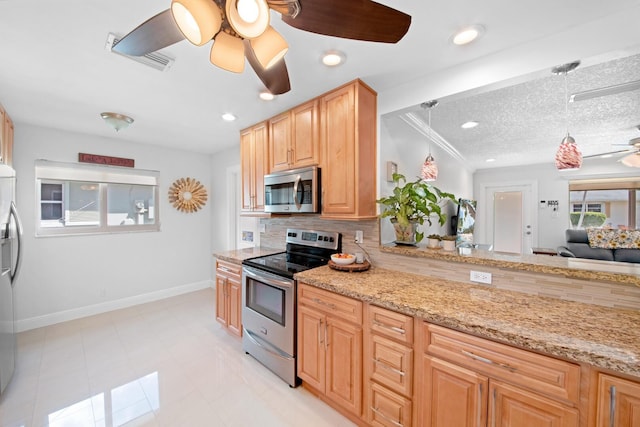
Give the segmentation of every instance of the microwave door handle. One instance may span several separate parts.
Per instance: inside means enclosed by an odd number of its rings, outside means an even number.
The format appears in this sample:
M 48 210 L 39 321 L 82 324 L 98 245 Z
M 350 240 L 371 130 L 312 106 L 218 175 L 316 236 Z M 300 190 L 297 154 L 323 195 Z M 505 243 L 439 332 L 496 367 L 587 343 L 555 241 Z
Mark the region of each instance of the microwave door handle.
M 300 175 L 297 175 L 294 183 L 293 192 L 293 199 L 296 206 L 298 210 L 300 210 L 303 196 L 303 194 L 299 201 L 298 198 L 298 189 L 302 179 Z

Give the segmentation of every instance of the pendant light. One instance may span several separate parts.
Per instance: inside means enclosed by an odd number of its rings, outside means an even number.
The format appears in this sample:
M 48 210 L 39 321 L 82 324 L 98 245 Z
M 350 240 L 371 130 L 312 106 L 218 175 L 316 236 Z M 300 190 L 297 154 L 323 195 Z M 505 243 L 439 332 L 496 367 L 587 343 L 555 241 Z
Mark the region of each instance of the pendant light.
M 551 73 L 558 75 L 564 75 L 565 85 L 565 114 L 567 131 L 566 135 L 562 140 L 555 157 L 555 163 L 557 170 L 562 171 L 575 170 L 581 167 L 583 158 L 574 138 L 569 135 L 569 117 L 568 108 L 569 102 L 567 77 L 568 73 L 574 70 L 580 65 L 580 61 L 570 62 L 553 68 Z
M 438 174 L 438 168 L 434 158 L 431 153 L 430 148 L 432 139 L 431 116 L 431 109 L 439 104 L 437 100 L 431 100 L 421 104 L 421 107 L 428 109 L 429 143 L 429 153 L 424 162 L 422 166 L 421 172 L 421 176 L 424 181 L 436 181 Z

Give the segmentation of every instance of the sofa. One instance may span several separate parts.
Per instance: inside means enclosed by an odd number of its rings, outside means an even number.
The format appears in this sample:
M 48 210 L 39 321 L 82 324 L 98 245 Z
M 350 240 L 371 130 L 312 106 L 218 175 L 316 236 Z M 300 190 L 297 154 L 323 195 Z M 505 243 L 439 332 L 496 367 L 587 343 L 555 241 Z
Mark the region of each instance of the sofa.
M 613 249 L 593 247 L 589 245 L 589 237 L 587 231 L 583 229 L 567 229 L 565 232 L 566 242 L 565 246 L 558 247 L 558 255 L 568 257 L 584 258 L 589 259 L 636 263 L 640 263 L 640 249 L 628 248 L 623 248 Z

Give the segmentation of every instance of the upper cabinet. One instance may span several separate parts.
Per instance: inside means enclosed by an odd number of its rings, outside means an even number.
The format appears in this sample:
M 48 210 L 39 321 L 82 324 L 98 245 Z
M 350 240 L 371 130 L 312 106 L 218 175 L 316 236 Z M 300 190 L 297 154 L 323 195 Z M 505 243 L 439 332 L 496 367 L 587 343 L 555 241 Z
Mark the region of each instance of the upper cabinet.
M 268 126 L 267 122 L 263 122 L 242 131 L 240 135 L 241 157 L 242 202 L 241 207 L 243 212 L 249 212 L 258 213 L 264 211 L 264 175 L 269 173 L 268 138 Z
M 11 166 L 12 164 L 13 140 L 14 129 L 13 122 L 4 108 L 0 104 L 0 150 L 1 162 Z
M 312 100 L 293 109 L 285 112 L 269 120 L 269 142 L 270 170 L 273 172 L 315 165 L 319 164 L 320 160 L 319 138 L 318 101 Z
M 320 141 L 323 152 L 322 167 L 322 216 L 326 218 L 347 219 L 367 219 L 376 217 L 376 164 L 377 94 L 359 79 L 320 97 Z

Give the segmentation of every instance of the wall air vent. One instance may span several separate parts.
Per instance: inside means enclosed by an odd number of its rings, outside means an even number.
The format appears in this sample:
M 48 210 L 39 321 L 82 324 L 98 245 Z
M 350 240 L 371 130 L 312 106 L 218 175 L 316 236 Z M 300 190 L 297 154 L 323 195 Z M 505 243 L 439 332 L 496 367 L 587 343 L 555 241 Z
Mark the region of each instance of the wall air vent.
M 153 52 L 140 56 L 133 56 L 122 54 L 111 49 L 121 39 L 112 33 L 109 33 L 107 39 L 105 46 L 105 49 L 109 51 L 143 64 L 160 71 L 165 71 L 171 67 L 175 60 L 175 59 L 159 53 L 157 52 Z

